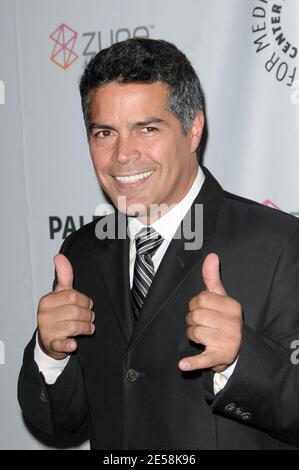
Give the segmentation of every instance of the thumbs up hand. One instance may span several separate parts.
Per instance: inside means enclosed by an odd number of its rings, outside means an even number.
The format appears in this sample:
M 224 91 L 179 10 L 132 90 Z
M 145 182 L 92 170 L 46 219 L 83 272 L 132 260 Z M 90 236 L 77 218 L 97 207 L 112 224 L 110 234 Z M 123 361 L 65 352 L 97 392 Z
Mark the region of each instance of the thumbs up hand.
M 73 338 L 79 335 L 93 335 L 95 328 L 93 324 L 95 316 L 92 310 L 93 304 L 92 300 L 85 295 L 73 289 L 73 271 L 72 266 L 68 259 L 62 254 L 59 254 L 54 257 L 54 261 L 57 277 L 57 284 L 54 292 L 52 292 L 42 297 L 39 302 L 37 317 L 39 343 L 43 351 L 54 359 L 64 359 L 70 353 L 76 350 L 77 346 L 77 341 Z
M 242 335 L 242 307 L 237 301 L 228 296 L 221 282 L 219 267 L 219 259 L 216 254 L 210 253 L 205 259 L 202 268 L 203 279 L 207 290 L 201 292 L 190 300 L 189 305 L 190 310 L 186 318 L 187 324 L 187 337 L 194 342 L 199 343 L 205 346 L 205 350 L 201 354 L 182 359 L 179 363 L 179 368 L 184 371 L 209 368 L 216 372 L 221 372 L 234 362 L 239 353 Z

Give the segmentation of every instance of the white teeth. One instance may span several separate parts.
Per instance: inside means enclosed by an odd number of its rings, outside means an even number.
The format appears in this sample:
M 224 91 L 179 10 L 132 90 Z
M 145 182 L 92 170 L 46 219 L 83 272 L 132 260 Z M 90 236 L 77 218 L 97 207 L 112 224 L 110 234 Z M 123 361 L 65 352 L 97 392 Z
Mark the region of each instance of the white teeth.
M 131 183 L 136 182 L 142 179 L 146 178 L 151 175 L 154 171 L 151 171 L 147 172 L 134 175 L 128 176 L 115 176 L 115 179 L 120 182 L 123 183 Z

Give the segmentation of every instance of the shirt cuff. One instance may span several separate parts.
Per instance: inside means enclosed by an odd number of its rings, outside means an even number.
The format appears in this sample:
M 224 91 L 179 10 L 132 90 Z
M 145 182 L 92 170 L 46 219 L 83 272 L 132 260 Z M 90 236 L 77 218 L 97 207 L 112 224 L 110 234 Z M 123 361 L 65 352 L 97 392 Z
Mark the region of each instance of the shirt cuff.
M 54 384 L 58 377 L 62 372 L 66 366 L 70 358 L 70 355 L 64 359 L 58 360 L 52 358 L 43 352 L 39 344 L 38 339 L 38 332 L 36 335 L 36 343 L 34 353 L 34 359 L 40 371 L 43 375 L 46 383 L 50 385 Z
M 238 356 L 235 361 L 228 367 L 223 371 L 218 373 L 215 373 L 213 379 L 213 383 L 214 393 L 215 395 L 224 388 L 232 374 L 234 370 L 238 360 Z

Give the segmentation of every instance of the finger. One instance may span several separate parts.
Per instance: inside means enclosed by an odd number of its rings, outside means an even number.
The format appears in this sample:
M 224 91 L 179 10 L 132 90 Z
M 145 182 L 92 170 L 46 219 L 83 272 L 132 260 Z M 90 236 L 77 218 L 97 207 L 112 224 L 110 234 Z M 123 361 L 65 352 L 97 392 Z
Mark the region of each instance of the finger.
M 229 297 L 217 296 L 219 298 L 208 308 L 198 307 L 190 310 L 186 316 L 187 325 L 191 326 L 202 325 L 219 328 L 228 322 L 230 323 L 240 317 L 240 312 L 241 308 L 237 302 Z M 223 299 L 223 302 L 220 300 Z
M 189 371 L 203 369 L 208 369 L 213 368 L 218 366 L 218 361 L 216 353 L 207 349 L 203 353 L 193 356 L 182 359 L 178 364 L 179 368 L 183 371 Z
M 202 291 L 201 293 L 191 299 L 188 304 L 190 312 L 197 309 L 207 309 L 229 314 L 236 309 L 236 301 L 232 298 L 226 295 L 226 296 L 207 291 Z
M 50 345 L 51 350 L 56 353 L 64 353 L 68 354 L 75 351 L 77 348 L 77 342 L 75 339 L 71 338 L 67 338 L 65 339 L 61 339 L 52 341 Z
M 39 310 L 48 310 L 65 305 L 76 305 L 79 307 L 85 308 L 92 309 L 93 305 L 93 301 L 89 297 L 84 294 L 73 289 L 69 290 L 65 290 L 55 291 L 45 295 L 40 299 L 39 306 Z
M 215 310 L 205 309 L 200 308 L 192 311 L 187 314 L 186 319 L 186 323 L 188 327 L 204 326 L 212 328 L 217 328 L 221 329 L 225 326 L 227 319 L 226 320 L 227 315 Z M 229 316 L 228 319 L 229 321 Z
M 89 322 L 89 323 L 93 322 L 94 314 L 90 309 L 78 306 L 79 305 L 62 305 L 64 306 L 54 307 L 48 315 L 51 315 L 51 320 L 55 322 L 76 321 Z
M 95 332 L 95 327 L 93 323 L 84 321 L 75 321 L 71 320 L 69 321 L 63 321 L 55 323 L 55 331 L 56 337 L 62 339 L 68 337 L 74 337 L 84 335 L 91 335 Z
M 54 263 L 56 271 L 57 279 L 57 284 L 55 290 L 56 291 L 58 291 L 66 289 L 72 289 L 73 287 L 73 271 L 72 266 L 68 259 L 62 254 L 57 254 L 54 258 Z
M 225 290 L 222 284 L 220 276 L 220 268 L 219 259 L 218 255 L 214 253 L 211 253 L 206 256 L 202 268 L 202 274 L 205 285 L 208 291 L 215 293 L 219 295 L 227 295 Z
M 188 327 L 186 333 L 188 338 L 195 343 L 200 344 L 206 346 L 220 347 L 223 343 L 223 335 L 220 329 L 216 328 L 212 328 L 203 326 L 198 326 L 194 327 Z

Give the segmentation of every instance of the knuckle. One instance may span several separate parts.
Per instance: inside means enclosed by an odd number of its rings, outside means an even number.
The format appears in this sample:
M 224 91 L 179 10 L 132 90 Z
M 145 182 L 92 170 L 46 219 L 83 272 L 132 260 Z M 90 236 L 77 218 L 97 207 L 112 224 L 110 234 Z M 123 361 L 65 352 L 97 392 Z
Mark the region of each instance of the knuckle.
M 209 299 L 209 292 L 205 291 L 199 292 L 197 302 L 198 306 L 203 307 L 206 305 Z
M 241 332 L 243 324 L 242 318 L 241 317 L 237 317 L 235 321 L 237 329 Z
M 87 334 L 93 335 L 92 334 L 94 333 L 95 329 L 95 325 L 94 325 L 91 323 L 86 323 L 87 325 Z
M 192 327 L 188 327 L 190 328 L 187 328 L 186 333 L 187 337 L 191 340 L 193 340 L 193 331 L 192 333 L 193 328 Z
M 38 306 L 38 310 L 42 310 L 46 308 L 48 303 L 49 303 L 50 299 L 51 299 L 52 293 L 47 293 L 40 298 Z
M 205 290 L 203 291 L 201 291 L 198 296 L 201 301 L 202 301 L 208 298 L 210 293 L 211 292 L 209 292 Z
M 92 309 L 93 305 L 93 302 L 91 298 L 84 294 L 79 293 L 82 297 L 82 301 L 84 301 L 84 304 L 87 309 Z
M 196 323 L 197 319 L 197 315 L 195 310 L 194 310 L 190 312 L 189 313 L 187 317 L 187 323 L 190 325 L 194 325 Z
M 200 342 L 202 339 L 202 331 L 200 327 L 195 327 L 193 330 L 192 334 L 196 342 Z
M 187 325 L 191 325 L 192 323 L 192 312 L 189 312 L 186 316 L 186 321 Z
M 238 317 L 235 317 L 231 318 L 231 331 L 236 334 L 241 334 L 242 329 L 242 325 L 243 323 L 241 318 L 237 316 Z
M 242 317 L 242 309 L 240 303 L 234 299 L 230 298 L 228 299 L 230 302 L 230 307 L 231 311 L 237 319 Z
M 48 327 L 51 320 L 51 318 L 46 311 L 40 310 L 37 313 L 37 324 L 39 329 L 44 329 Z
M 189 311 L 190 309 L 191 311 L 193 306 L 193 309 L 196 303 L 196 297 L 198 296 L 196 296 L 191 299 L 190 300 L 188 303 Z
M 243 313 L 241 305 L 238 303 L 237 302 L 236 309 L 236 315 L 239 321 L 242 323 L 243 319 Z
M 69 304 L 77 304 L 78 302 L 78 294 L 74 289 L 70 289 L 70 290 L 65 291 L 67 295 L 67 299 Z
M 195 311 L 194 309 L 193 315 L 193 319 L 194 323 L 199 324 L 201 322 L 202 322 L 203 317 L 203 313 L 200 309 L 196 309 Z
M 67 336 L 71 336 L 75 334 L 77 330 L 77 322 L 75 321 L 69 321 L 65 323 L 65 330 L 67 334 L 65 335 Z
M 78 319 L 80 318 L 81 314 L 81 308 L 76 304 L 72 304 L 68 306 L 68 310 L 73 319 L 79 320 Z
M 86 334 L 91 334 L 91 324 L 88 322 L 82 322 L 82 323 L 79 328 L 80 328 L 80 333 L 83 334 L 88 335 Z
M 45 312 L 43 311 L 44 310 L 38 307 L 37 314 L 37 318 L 38 322 L 39 322 L 43 321 L 44 315 L 45 317 Z

